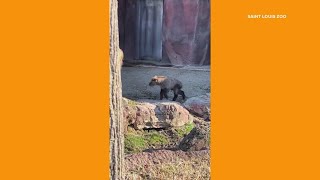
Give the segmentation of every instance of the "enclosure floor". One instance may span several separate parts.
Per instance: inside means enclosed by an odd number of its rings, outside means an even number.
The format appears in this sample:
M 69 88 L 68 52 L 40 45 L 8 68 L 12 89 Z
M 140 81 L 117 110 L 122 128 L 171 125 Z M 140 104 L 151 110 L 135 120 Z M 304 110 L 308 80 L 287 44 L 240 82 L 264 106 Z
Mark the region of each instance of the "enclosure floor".
M 183 68 L 161 67 L 135 66 L 137 67 L 122 67 L 122 86 L 123 96 L 127 98 L 134 99 L 159 99 L 160 94 L 160 90 L 159 86 L 150 87 L 148 84 L 153 76 L 158 75 L 162 75 L 166 76 L 173 77 L 179 80 L 183 83 L 183 90 L 188 98 L 196 96 L 203 95 L 210 92 L 210 71 L 209 67 L 187 67 Z M 173 93 L 172 90 L 169 94 L 169 99 L 173 99 Z M 180 95 L 177 101 L 182 101 Z

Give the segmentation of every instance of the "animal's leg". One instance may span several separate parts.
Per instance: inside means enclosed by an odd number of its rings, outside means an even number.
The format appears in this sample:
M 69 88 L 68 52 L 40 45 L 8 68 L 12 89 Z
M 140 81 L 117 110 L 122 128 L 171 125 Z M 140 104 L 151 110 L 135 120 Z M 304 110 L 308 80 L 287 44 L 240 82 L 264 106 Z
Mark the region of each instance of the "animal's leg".
M 174 93 L 174 97 L 173 100 L 174 102 L 177 98 L 179 93 L 179 89 L 175 88 L 173 89 Z
M 161 89 L 160 94 L 160 100 L 162 100 L 164 95 L 164 89 Z
M 182 95 L 183 99 L 184 100 L 185 100 L 185 96 L 186 98 L 184 91 L 180 90 L 179 89 L 179 94 Z
M 167 100 L 168 98 L 168 94 L 169 90 L 168 89 L 164 89 L 164 95 Z

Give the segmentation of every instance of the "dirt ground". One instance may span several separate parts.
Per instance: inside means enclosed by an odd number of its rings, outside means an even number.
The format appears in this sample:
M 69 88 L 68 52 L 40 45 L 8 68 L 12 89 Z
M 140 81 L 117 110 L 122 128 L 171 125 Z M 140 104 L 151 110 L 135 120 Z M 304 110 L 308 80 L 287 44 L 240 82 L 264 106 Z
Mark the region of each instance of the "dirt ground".
M 210 92 L 210 69 L 208 66 L 204 67 L 187 67 L 181 68 L 165 67 L 143 66 L 137 66 L 133 67 L 122 67 L 122 86 L 123 96 L 127 98 L 135 100 L 138 99 L 159 99 L 160 88 L 157 86 L 152 87 L 148 86 L 148 84 L 153 76 L 158 75 L 163 75 L 175 78 L 179 80 L 183 83 L 183 90 L 188 98 L 205 94 Z M 169 99 L 173 99 L 173 92 L 169 92 Z M 181 97 L 179 97 L 177 101 L 181 101 Z
M 177 151 L 160 150 L 150 153 L 146 152 L 135 154 L 130 155 L 125 157 L 125 162 L 126 170 L 125 179 L 132 180 L 148 179 L 165 180 L 176 180 L 180 179 L 185 180 L 210 180 L 210 156 L 208 150 L 196 151 L 189 152 Z

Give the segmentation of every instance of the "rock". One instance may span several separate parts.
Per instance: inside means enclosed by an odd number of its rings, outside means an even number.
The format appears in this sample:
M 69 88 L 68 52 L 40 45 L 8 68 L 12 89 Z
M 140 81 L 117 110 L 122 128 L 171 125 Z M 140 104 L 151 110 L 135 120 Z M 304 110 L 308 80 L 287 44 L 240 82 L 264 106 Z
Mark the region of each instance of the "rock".
M 197 124 L 193 129 L 180 143 L 178 147 L 180 149 L 184 151 L 196 151 L 210 149 L 210 123 L 205 123 L 201 124 Z
M 168 102 L 166 103 L 159 103 L 156 108 L 155 111 L 156 115 L 158 118 L 160 122 L 165 122 L 169 124 L 171 128 L 172 127 L 177 127 L 182 126 L 188 123 L 191 123 L 192 121 L 192 117 L 187 110 L 177 103 Z
M 210 0 L 168 0 L 160 1 L 132 0 L 119 0 L 119 30 L 120 46 L 123 50 L 125 55 L 125 60 L 134 60 L 139 59 L 140 53 L 146 51 L 145 49 L 153 48 L 154 49 L 148 53 L 156 52 L 160 52 L 161 62 L 165 62 L 174 65 L 210 65 Z M 143 29 L 148 29 L 149 38 L 141 39 L 140 33 L 147 32 Z M 148 46 L 147 42 L 153 43 L 153 46 Z M 149 4 L 147 9 L 144 8 L 144 4 Z M 143 47 L 138 47 L 140 43 Z M 157 43 L 161 40 L 161 44 Z M 153 40 L 158 39 L 159 41 Z
M 210 120 L 210 94 L 208 93 L 205 95 L 199 96 L 190 98 L 183 104 L 185 108 L 186 108 L 193 114 L 203 118 L 206 120 Z
M 169 59 L 170 62 L 175 65 L 209 65 L 210 63 L 209 52 L 210 54 L 210 45 L 209 41 L 210 37 L 210 1 L 204 0 L 182 0 L 178 1 L 166 0 L 164 2 L 163 37 L 163 59 Z
M 193 116 L 180 104 L 176 102 L 168 101 L 145 100 L 133 101 L 124 98 L 123 104 L 124 108 L 123 115 L 127 126 L 132 124 L 135 129 L 144 129 L 161 128 L 178 127 L 193 122 Z

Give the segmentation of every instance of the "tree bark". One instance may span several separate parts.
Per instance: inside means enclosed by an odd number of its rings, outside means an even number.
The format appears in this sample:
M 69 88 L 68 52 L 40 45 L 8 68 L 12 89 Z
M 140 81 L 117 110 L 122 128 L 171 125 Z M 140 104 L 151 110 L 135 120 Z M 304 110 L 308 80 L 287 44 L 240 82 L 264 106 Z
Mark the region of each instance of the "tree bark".
M 119 48 L 119 43 L 118 20 L 118 4 L 117 0 L 110 0 L 109 8 L 110 18 L 110 65 L 110 127 L 110 179 L 115 180 L 119 180 L 124 179 L 124 141 L 123 126 L 122 103 L 122 96 L 121 73 L 121 68 L 122 62 L 121 51 Z

